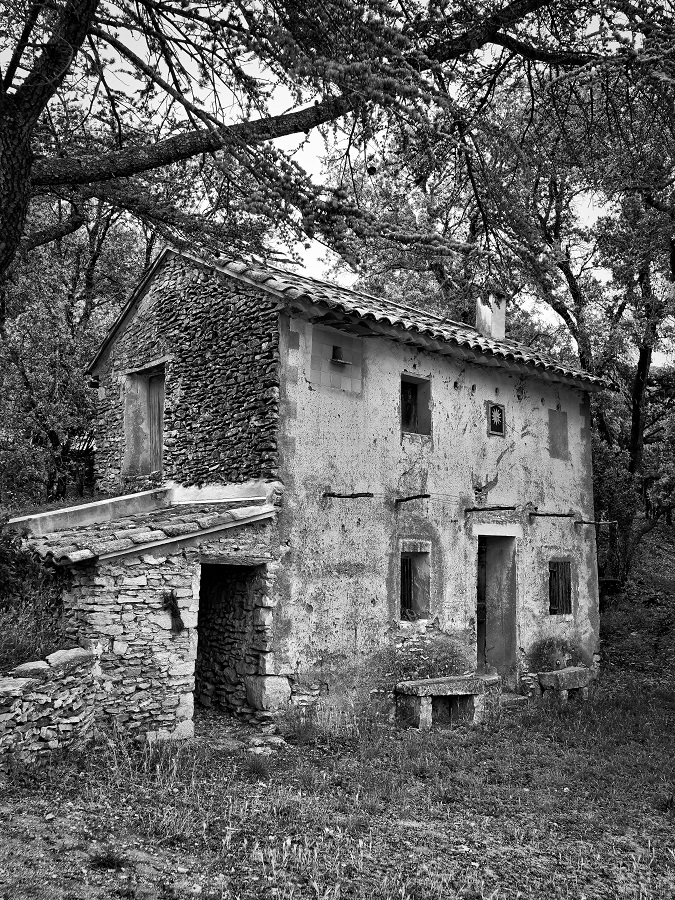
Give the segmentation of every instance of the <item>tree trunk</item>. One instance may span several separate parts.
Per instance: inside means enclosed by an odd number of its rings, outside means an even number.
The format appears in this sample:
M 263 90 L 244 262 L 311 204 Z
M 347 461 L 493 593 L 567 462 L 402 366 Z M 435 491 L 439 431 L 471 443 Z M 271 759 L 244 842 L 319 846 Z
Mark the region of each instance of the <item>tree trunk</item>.
M 0 96 L 0 284 L 14 257 L 22 235 L 30 197 L 30 174 L 32 162 L 31 137 L 32 130 L 18 113 L 11 95 Z
M 645 308 L 646 321 L 640 344 L 636 374 L 633 384 L 631 406 L 631 427 L 629 447 L 629 472 L 636 473 L 641 470 L 644 446 L 644 412 L 646 389 L 651 367 L 653 348 L 657 338 L 658 324 L 662 316 L 659 300 L 653 294 L 648 263 L 646 268 L 640 273 L 639 281 Z

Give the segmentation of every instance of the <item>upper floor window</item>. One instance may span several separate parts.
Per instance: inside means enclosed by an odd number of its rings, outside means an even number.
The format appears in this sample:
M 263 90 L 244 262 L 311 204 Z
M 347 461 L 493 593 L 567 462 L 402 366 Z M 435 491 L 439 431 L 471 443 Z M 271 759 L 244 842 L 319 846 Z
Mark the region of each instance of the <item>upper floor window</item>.
M 125 445 L 123 469 L 126 474 L 148 474 L 162 471 L 165 385 L 165 375 L 163 366 L 147 370 L 126 375 L 124 418 L 124 429 Z
M 566 412 L 558 409 L 548 409 L 548 441 L 549 453 L 551 457 L 563 460 L 569 460 L 568 418 Z
M 360 393 L 362 386 L 362 371 L 363 357 L 362 342 L 360 338 L 333 330 L 314 326 L 312 330 L 312 343 L 310 373 L 310 382 L 315 385 L 339 390 L 350 393 Z
M 401 429 L 403 433 L 431 434 L 431 385 L 430 380 L 402 374 L 401 379 L 400 407 L 401 411 Z
M 487 419 L 488 435 L 505 436 L 505 409 L 503 405 L 489 402 L 486 404 L 487 412 Z

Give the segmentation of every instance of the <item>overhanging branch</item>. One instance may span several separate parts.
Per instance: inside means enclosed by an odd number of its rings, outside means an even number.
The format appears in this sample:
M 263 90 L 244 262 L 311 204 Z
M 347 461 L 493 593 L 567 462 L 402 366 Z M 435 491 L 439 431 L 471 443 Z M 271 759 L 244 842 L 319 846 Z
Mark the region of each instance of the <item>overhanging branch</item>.
M 188 159 L 201 153 L 219 151 L 234 143 L 258 144 L 277 138 L 305 132 L 342 116 L 359 105 L 359 98 L 352 95 L 336 97 L 300 110 L 251 122 L 239 123 L 219 129 L 191 131 L 162 140 L 152 145 L 134 147 L 99 155 L 67 159 L 37 159 L 33 166 L 31 182 L 34 188 L 84 184 L 128 177 Z

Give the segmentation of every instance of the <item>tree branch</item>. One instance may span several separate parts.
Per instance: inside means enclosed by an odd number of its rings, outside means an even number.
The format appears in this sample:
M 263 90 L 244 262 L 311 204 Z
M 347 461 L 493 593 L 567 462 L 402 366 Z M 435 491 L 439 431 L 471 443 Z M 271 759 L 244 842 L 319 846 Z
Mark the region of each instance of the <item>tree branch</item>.
M 221 150 L 234 141 L 257 144 L 280 137 L 305 132 L 340 117 L 359 105 L 360 99 L 353 95 L 333 98 L 300 110 L 251 122 L 239 123 L 218 129 L 192 131 L 159 141 L 153 145 L 130 148 L 99 155 L 68 159 L 37 159 L 32 167 L 32 187 L 50 187 L 69 184 L 75 185 L 126 177 L 155 169 L 190 158 L 201 153 Z
M 19 247 L 20 251 L 30 251 L 40 246 L 60 239 L 79 230 L 86 223 L 86 217 L 77 209 L 75 209 L 69 219 L 45 228 L 33 232 L 22 240 Z
M 587 63 L 594 57 L 565 51 L 550 51 L 532 47 L 501 32 L 519 22 L 529 14 L 551 5 L 551 0 L 513 0 L 508 5 L 498 12 L 493 13 L 461 35 L 444 42 L 440 42 L 426 50 L 427 57 L 437 62 L 449 62 L 481 48 L 488 43 L 497 44 L 515 52 L 527 60 L 575 66 Z
M 99 0 L 66 0 L 50 36 L 33 69 L 14 94 L 15 105 L 20 109 L 26 125 L 34 125 L 47 104 L 64 79 L 76 54 L 84 41 L 95 14 Z

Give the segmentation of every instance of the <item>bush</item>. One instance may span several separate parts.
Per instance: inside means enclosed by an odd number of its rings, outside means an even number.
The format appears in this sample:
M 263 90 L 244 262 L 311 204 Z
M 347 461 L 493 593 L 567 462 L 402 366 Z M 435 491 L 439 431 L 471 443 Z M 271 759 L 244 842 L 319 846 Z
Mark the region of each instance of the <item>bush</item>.
M 16 534 L 0 528 L 0 671 L 8 670 L 22 663 L 39 659 L 64 646 L 65 637 L 63 628 L 61 595 L 65 573 L 48 569 L 29 551 L 22 548 L 20 539 Z
M 398 643 L 380 651 L 372 658 L 372 668 L 379 683 L 378 687 L 392 689 L 399 681 L 441 677 L 449 675 L 460 675 L 473 671 L 463 648 L 454 638 L 439 632 L 416 632 L 409 637 L 405 637 Z
M 555 670 L 571 665 L 579 665 L 582 661 L 582 656 L 578 648 L 567 640 L 553 637 L 549 637 L 536 642 L 528 652 L 528 667 L 531 672 L 542 672 Z

